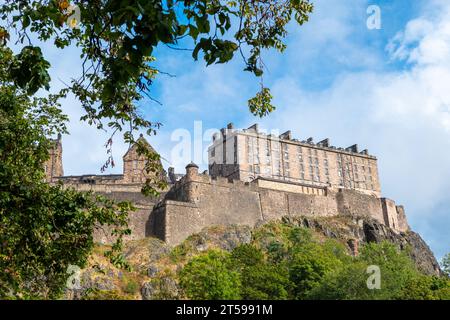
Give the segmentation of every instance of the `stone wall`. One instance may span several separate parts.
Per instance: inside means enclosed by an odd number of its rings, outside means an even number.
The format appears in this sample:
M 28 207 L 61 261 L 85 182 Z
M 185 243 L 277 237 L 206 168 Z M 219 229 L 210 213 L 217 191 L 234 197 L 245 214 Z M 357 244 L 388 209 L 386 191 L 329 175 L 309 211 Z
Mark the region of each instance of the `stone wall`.
M 141 193 L 141 189 L 126 185 L 91 185 L 91 186 L 83 184 L 66 184 L 63 186 L 67 188 L 72 187 L 79 191 L 92 191 L 99 195 L 102 195 L 118 202 L 123 201 L 130 201 L 136 209 L 136 211 L 130 212 L 129 215 L 128 225 L 131 230 L 131 234 L 124 237 L 124 241 L 133 240 L 139 240 L 154 234 L 156 229 L 153 225 L 149 225 L 154 215 L 153 209 L 165 196 L 165 192 L 162 192 L 159 198 L 145 196 Z M 94 242 L 105 244 L 110 244 L 115 241 L 115 237 L 111 234 L 112 228 L 105 226 L 97 226 L 94 232 Z M 157 225 L 164 226 L 164 220 L 157 221 Z M 162 238 L 163 234 L 159 233 L 155 236 Z
M 314 217 L 327 216 L 347 215 L 373 218 L 398 232 L 409 230 L 403 208 L 395 205 L 394 201 L 384 198 L 380 198 L 353 190 L 318 187 L 261 178 L 257 179 L 250 183 L 218 177 L 214 178 L 205 174 L 198 174 L 198 167 L 192 164 L 187 167 L 186 175 L 172 187 L 164 199 L 155 208 L 149 219 L 147 230 L 147 235 L 153 235 L 165 241 L 170 245 L 177 245 L 190 235 L 199 232 L 205 227 L 215 225 L 230 225 L 235 224 L 253 227 L 258 224 L 280 219 L 284 216 L 310 216 Z

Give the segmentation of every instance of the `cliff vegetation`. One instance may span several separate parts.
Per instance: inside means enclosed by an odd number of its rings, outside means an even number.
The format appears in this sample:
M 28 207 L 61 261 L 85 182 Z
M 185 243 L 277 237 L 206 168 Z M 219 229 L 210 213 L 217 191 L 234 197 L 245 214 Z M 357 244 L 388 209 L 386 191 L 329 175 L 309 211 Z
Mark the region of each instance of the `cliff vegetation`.
M 243 226 L 222 226 L 212 227 L 190 237 L 180 245 L 171 249 L 162 242 L 152 238 L 127 243 L 123 252 L 132 269 L 128 271 L 118 269 L 102 256 L 107 247 L 97 247 L 88 267 L 81 272 L 81 286 L 74 290 L 67 290 L 67 298 L 82 299 L 446 299 L 450 299 L 450 279 L 440 268 L 430 250 L 419 236 L 413 232 L 398 234 L 374 221 L 353 219 L 348 217 L 329 218 L 295 218 L 266 224 L 253 229 Z

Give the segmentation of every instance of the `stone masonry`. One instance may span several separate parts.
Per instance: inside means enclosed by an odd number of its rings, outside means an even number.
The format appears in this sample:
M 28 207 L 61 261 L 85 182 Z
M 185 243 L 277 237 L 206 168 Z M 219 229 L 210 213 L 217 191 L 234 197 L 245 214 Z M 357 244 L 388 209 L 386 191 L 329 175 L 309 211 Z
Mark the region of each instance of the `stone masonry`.
M 328 141 L 315 144 L 294 141 L 287 132 L 269 143 L 269 148 L 280 140 L 279 150 L 285 150 L 276 166 L 284 168 L 281 175 L 263 174 L 250 175 L 248 169 L 255 170 L 256 163 L 261 163 L 263 152 L 259 148 L 265 144 L 258 135 L 256 126 L 250 127 L 251 139 L 255 138 L 259 146 L 255 154 L 253 147 L 249 150 L 248 136 L 233 130 L 233 148 L 234 160 L 219 163 L 218 159 L 228 154 L 224 148 L 228 148 L 223 141 L 214 141 L 213 146 L 209 148 L 210 158 L 210 173 L 205 172 L 200 175 L 198 166 L 192 163 L 186 166 L 186 174 L 175 174 L 174 169 L 169 167 L 169 176 L 163 178 L 169 181 L 169 188 L 161 191 L 160 198 L 151 198 L 143 196 L 140 191 L 146 176 L 144 168 L 145 162 L 136 152 L 136 146 L 132 146 L 124 156 L 124 174 L 101 175 L 63 176 L 61 137 L 54 141 L 55 148 L 50 153 L 50 158 L 46 164 L 47 180 L 51 183 L 61 182 L 66 187 L 70 187 L 80 191 L 91 191 L 102 194 L 118 201 L 126 200 L 132 202 L 139 210 L 130 214 L 129 223 L 132 233 L 128 239 L 139 239 L 153 235 L 173 246 L 179 244 L 190 235 L 210 226 L 217 225 L 246 225 L 251 227 L 284 217 L 308 216 L 315 217 L 345 215 L 349 216 L 370 217 L 391 228 L 394 232 L 401 233 L 409 230 L 404 208 L 396 205 L 394 201 L 386 198 L 380 198 L 380 188 L 375 157 L 368 155 L 367 150 L 359 153 L 355 145 L 345 151 L 330 147 Z M 95 234 L 95 240 L 102 243 L 109 243 L 113 240 L 109 230 L 98 229 Z M 302 168 L 302 163 L 304 159 L 305 168 L 314 167 L 309 180 L 296 169 Z M 239 160 L 242 156 L 256 159 L 250 165 Z M 272 159 L 265 163 L 273 167 L 276 154 L 268 152 Z M 364 176 L 365 185 L 357 183 L 356 176 Z M 321 177 L 315 180 L 316 169 Z M 151 148 L 150 144 L 141 136 L 140 138 Z M 340 184 L 339 177 L 342 177 L 344 182 Z M 346 178 L 352 171 L 352 178 Z M 228 130 L 233 128 L 229 125 Z
M 331 186 L 348 189 L 358 190 L 365 193 L 380 196 L 381 191 L 376 157 L 369 154 L 367 149 L 359 151 L 358 146 L 355 144 L 347 148 L 340 148 L 332 146 L 328 138 L 314 144 L 313 137 L 302 141 L 293 138 L 290 130 L 280 135 L 266 134 L 260 131 L 257 124 L 242 130 L 235 129 L 232 123 L 218 133 L 213 136 L 212 143 L 208 150 L 209 174 L 214 177 L 219 176 L 247 181 L 251 181 L 259 177 L 271 178 L 284 181 L 301 183 L 319 186 Z
M 315 217 L 345 215 L 373 218 L 397 232 L 404 232 L 409 230 L 403 208 L 395 205 L 394 201 L 350 189 L 309 185 L 283 181 L 261 177 L 249 182 L 219 177 L 214 178 L 206 174 L 198 174 L 198 167 L 194 164 L 189 164 L 186 168 L 186 175 L 173 186 L 162 201 L 156 205 L 150 218 L 148 228 L 150 235 L 156 236 L 171 245 L 177 245 L 190 235 L 212 225 L 228 225 L 232 224 L 254 226 L 284 217 L 307 216 Z

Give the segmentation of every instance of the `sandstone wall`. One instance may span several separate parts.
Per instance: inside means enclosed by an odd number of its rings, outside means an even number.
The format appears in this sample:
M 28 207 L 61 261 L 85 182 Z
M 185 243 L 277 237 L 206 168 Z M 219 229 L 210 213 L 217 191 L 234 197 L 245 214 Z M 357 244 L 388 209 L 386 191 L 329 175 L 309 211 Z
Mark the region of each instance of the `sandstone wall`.
M 171 245 L 177 245 L 190 235 L 199 232 L 207 226 L 220 225 L 247 225 L 253 227 L 258 224 L 280 219 L 284 216 L 312 216 L 310 217 L 345 215 L 370 217 L 398 231 L 406 231 L 407 223 L 403 208 L 396 207 L 392 200 L 377 197 L 352 190 L 328 188 L 312 186 L 303 186 L 293 183 L 280 182 L 270 180 L 258 179 L 250 183 L 218 177 L 214 179 L 207 175 L 199 175 L 195 167 L 191 167 L 187 173 L 168 193 L 164 201 L 155 208 L 148 224 L 147 235 L 157 236 Z
M 366 194 L 353 190 L 344 189 L 340 189 L 335 195 L 337 204 L 337 211 L 342 214 L 347 215 L 357 215 L 368 216 L 373 218 L 382 223 L 385 222 L 382 209 L 381 203 L 379 198 L 375 196 Z
M 164 234 L 155 227 L 164 228 L 165 224 L 164 215 L 159 215 L 159 220 L 150 225 L 154 219 L 153 207 L 165 197 L 164 191 L 158 198 L 152 197 L 147 197 L 142 194 L 140 186 L 114 185 L 104 185 L 68 184 L 64 187 L 72 187 L 79 191 L 92 191 L 98 194 L 114 200 L 118 202 L 123 201 L 130 201 L 137 210 L 129 213 L 128 225 L 132 232 L 130 235 L 124 237 L 124 240 L 136 240 L 145 238 L 156 233 L 156 237 L 163 238 Z M 115 241 L 115 237 L 111 235 L 112 228 L 105 226 L 97 226 L 94 232 L 94 241 L 103 244 L 110 244 Z

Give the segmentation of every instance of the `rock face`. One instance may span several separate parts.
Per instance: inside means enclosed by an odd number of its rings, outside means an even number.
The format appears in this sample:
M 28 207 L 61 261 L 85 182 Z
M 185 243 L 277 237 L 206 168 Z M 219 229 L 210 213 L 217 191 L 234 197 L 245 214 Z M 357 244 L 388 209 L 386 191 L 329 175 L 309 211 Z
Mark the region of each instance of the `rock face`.
M 306 217 L 300 218 L 285 218 L 284 222 L 290 223 L 312 229 L 321 233 L 326 237 L 347 240 L 356 240 L 359 244 L 363 243 L 374 242 L 378 243 L 386 240 L 397 245 L 402 250 L 408 250 L 411 257 L 415 262 L 418 269 L 426 274 L 433 275 L 441 275 L 442 272 L 437 261 L 429 247 L 420 236 L 420 235 L 412 231 L 402 232 L 397 232 L 373 219 L 352 217 L 346 217 L 331 219 L 317 219 Z M 350 249 L 355 249 L 351 246 L 352 241 L 348 241 Z
M 248 244 L 258 237 L 259 227 L 253 229 L 247 226 L 235 225 L 209 227 L 196 234 L 192 235 L 180 245 L 171 249 L 167 244 L 155 238 L 147 238 L 126 243 L 123 253 L 132 268 L 131 272 L 118 269 L 109 264 L 108 260 L 99 252 L 93 255 L 89 268 L 82 270 L 80 287 L 75 290 L 68 290 L 66 297 L 70 299 L 82 299 L 86 298 L 101 299 L 142 299 L 146 300 L 161 299 L 176 299 L 183 298 L 183 294 L 178 284 L 177 272 L 194 256 L 210 249 L 218 249 L 230 251 L 242 244 Z M 311 229 L 317 237 L 325 239 L 331 238 L 347 245 L 350 253 L 357 256 L 359 247 L 365 243 L 388 241 L 395 244 L 402 250 L 407 250 L 419 269 L 426 274 L 433 275 L 441 275 L 441 270 L 433 254 L 421 237 L 416 233 L 411 231 L 403 232 L 396 231 L 373 219 L 347 216 L 337 217 L 284 217 L 281 223 Z M 94 296 L 88 293 L 94 290 Z

